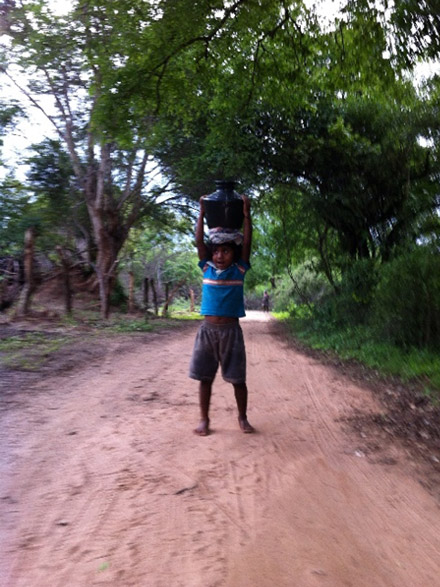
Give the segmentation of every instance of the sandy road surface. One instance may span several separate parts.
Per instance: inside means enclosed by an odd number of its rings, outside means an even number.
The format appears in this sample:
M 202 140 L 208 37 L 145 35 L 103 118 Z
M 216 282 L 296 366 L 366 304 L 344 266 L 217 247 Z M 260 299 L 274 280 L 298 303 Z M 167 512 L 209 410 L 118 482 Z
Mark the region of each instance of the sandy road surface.
M 375 462 L 363 456 L 355 437 L 344 433 L 340 419 L 354 408 L 375 409 L 370 392 L 357 386 L 327 366 L 288 347 L 268 317 L 256 311 L 242 322 L 248 354 L 250 399 L 249 418 L 259 433 L 245 436 L 238 430 L 231 386 L 216 379 L 211 416 L 213 435 L 201 439 L 190 432 L 198 419 L 196 383 L 186 377 L 195 329 L 152 335 L 150 341 L 125 352 L 110 344 L 106 358 L 65 377 L 51 378 L 38 383 L 22 406 L 1 413 L 0 530 L 0 586 L 5 587 L 86 587 L 102 585 L 126 587 L 274 587 L 350 586 L 357 587 L 440 587 L 440 510 L 437 503 L 416 479 L 402 451 L 388 446 L 386 458 Z

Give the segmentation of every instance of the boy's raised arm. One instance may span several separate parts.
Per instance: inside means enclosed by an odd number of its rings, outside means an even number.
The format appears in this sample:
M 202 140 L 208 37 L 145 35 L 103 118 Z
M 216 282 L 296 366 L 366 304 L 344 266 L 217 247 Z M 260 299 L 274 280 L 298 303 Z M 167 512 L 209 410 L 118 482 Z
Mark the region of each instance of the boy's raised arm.
M 252 238 L 252 223 L 250 209 L 250 201 L 248 197 L 242 194 L 243 204 L 244 221 L 243 224 L 243 234 L 242 257 L 243 260 L 248 263 L 250 258 Z
M 198 254 L 200 260 L 204 260 L 208 258 L 208 250 L 205 244 L 204 239 L 204 217 L 205 213 L 204 208 L 204 196 L 202 196 L 199 201 L 200 204 L 198 220 L 197 220 L 195 236 L 196 243 Z

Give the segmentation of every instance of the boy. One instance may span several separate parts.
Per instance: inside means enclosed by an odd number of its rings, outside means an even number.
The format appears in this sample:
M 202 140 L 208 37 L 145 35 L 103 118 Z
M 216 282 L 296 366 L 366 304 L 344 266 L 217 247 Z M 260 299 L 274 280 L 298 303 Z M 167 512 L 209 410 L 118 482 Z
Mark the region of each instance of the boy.
M 194 432 L 202 437 L 210 433 L 209 409 L 213 382 L 220 363 L 223 379 L 233 384 L 238 411 L 238 423 L 243 433 L 253 433 L 254 429 L 247 420 L 247 404 L 248 392 L 246 382 L 246 357 L 243 336 L 239 322 L 239 318 L 245 315 L 243 292 L 243 284 L 245 273 L 250 267 L 249 263 L 252 234 L 249 199 L 242 195 L 244 216 L 243 235 L 224 235 L 216 234 L 211 253 L 204 241 L 204 207 L 203 196 L 200 200 L 200 209 L 195 234 L 200 266 L 204 274 L 203 281 L 201 314 L 204 315 L 204 320 L 198 331 L 195 341 L 189 376 L 199 381 L 199 396 L 201 420 Z M 241 253 L 239 258 L 240 247 L 236 244 L 237 240 L 242 240 Z

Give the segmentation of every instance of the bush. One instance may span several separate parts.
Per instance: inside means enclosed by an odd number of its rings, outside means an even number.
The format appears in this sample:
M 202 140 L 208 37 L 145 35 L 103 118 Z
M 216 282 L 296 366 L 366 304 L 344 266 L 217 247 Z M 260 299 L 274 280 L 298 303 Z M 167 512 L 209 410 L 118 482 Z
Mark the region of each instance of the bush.
M 326 279 L 320 274 L 316 272 L 310 262 L 306 262 L 295 269 L 293 273 L 293 281 L 289 276 L 285 275 L 277 280 L 277 288 L 271 297 L 273 298 L 273 307 L 275 311 L 288 311 L 292 314 L 297 314 L 299 306 L 310 306 L 318 302 L 329 293 L 330 287 Z
M 126 311 L 127 307 L 127 302 L 128 298 L 120 281 L 117 279 L 112 289 L 110 296 L 110 302 L 111 306 L 118 308 L 122 311 Z
M 416 250 L 400 257 L 388 263 L 381 268 L 380 279 L 376 292 L 373 310 L 372 323 L 380 335 L 392 342 L 401 346 L 430 347 L 440 348 L 440 256 L 438 252 L 427 247 L 421 247 Z
M 361 259 L 353 263 L 342 275 L 338 293 L 332 292 L 325 296 L 316 311 L 317 318 L 324 321 L 339 326 L 352 326 L 364 324 L 368 321 L 370 310 L 373 303 L 376 287 L 378 280 L 378 273 L 375 261 L 370 259 Z

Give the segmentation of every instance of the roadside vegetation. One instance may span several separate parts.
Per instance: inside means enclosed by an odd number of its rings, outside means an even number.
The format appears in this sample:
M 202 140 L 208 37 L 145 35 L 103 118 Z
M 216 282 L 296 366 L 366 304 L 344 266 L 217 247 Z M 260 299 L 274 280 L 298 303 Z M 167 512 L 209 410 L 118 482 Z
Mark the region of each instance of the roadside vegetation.
M 404 349 L 391 343 L 375 339 L 374 334 L 368 327 L 353 327 L 337 328 L 324 322 L 316 320 L 291 317 L 282 312 L 279 317 L 287 326 L 292 336 L 311 348 L 321 351 L 330 351 L 343 360 L 359 362 L 372 370 L 376 375 L 391 376 L 398 378 L 404 383 L 410 382 L 419 386 L 428 398 L 436 402 L 440 401 L 440 354 L 434 350 L 420 349 L 413 347 Z
M 286 323 L 291 334 L 314 349 L 333 352 L 343 360 L 355 360 L 382 375 L 398 377 L 403 382 L 417 383 L 427 396 L 437 402 L 440 398 L 440 258 L 437 250 L 431 247 L 419 247 L 412 252 L 401 256 L 386 264 L 357 262 L 340 278 L 337 292 L 322 287 L 322 281 L 306 269 L 297 273 L 297 284 L 302 280 L 302 297 L 290 283 L 274 297 L 275 315 Z M 304 304 L 304 292 L 309 292 L 309 304 Z M 285 306 L 288 298 L 288 311 L 284 310 Z
M 0 368 L 7 370 L 37 372 L 45 369 L 50 363 L 58 363 L 58 355 L 69 356 L 69 368 L 75 366 L 75 355 L 79 346 L 87 348 L 105 347 L 105 341 L 119 336 L 131 337 L 135 343 L 137 336 L 173 329 L 177 330 L 196 317 L 190 314 L 184 315 L 180 312 L 172 313 L 167 317 L 146 317 L 139 313 L 134 316 L 118 311 L 113 313 L 107 320 L 103 320 L 98 311 L 77 310 L 74 317 L 53 317 L 49 319 L 45 316 L 34 314 L 33 319 L 18 323 L 14 321 L 4 323 L 4 328 L 0 330 Z

